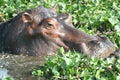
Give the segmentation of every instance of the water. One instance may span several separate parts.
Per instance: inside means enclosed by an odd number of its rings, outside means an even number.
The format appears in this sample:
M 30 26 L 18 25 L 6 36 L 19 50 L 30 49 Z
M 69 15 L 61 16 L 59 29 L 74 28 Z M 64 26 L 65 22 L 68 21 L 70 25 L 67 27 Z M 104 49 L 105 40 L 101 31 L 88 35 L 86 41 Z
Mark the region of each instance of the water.
M 31 73 L 32 69 L 36 68 L 37 67 L 41 64 L 43 64 L 44 60 L 44 55 L 42 56 L 37 57 L 29 56 L 16 55 L 10 54 L 0 54 L 0 80 L 2 77 L 2 80 L 4 80 L 4 76 L 8 76 L 12 77 L 12 80 L 37 80 L 33 77 L 32 77 Z
M 14 80 L 14 78 L 10 75 L 8 74 L 8 70 L 4 68 L 0 68 L 0 79 L 5 80 L 5 77 L 11 77 L 12 80 Z

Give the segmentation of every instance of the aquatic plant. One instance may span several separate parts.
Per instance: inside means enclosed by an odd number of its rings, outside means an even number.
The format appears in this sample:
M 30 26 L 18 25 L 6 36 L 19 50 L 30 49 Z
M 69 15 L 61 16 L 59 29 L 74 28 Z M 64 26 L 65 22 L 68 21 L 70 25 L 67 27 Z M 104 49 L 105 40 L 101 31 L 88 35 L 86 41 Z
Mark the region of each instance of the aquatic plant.
M 119 80 L 120 78 L 120 59 L 118 59 L 114 57 L 103 59 L 105 58 L 99 58 L 89 57 L 85 55 L 75 52 L 67 51 L 69 52 L 65 53 L 63 48 L 61 48 L 58 50 L 58 54 L 55 55 L 51 57 L 46 58 L 46 62 L 38 68 L 33 70 L 32 73 L 32 75 L 38 77 L 38 80 L 42 80 L 40 79 L 45 78 L 48 80 Z

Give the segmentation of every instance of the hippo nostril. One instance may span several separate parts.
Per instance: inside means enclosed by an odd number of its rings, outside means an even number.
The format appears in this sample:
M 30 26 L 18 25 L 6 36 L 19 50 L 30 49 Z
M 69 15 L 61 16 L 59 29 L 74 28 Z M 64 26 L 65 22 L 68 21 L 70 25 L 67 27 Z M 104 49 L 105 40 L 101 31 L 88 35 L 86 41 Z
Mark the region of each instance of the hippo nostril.
M 104 40 L 107 40 L 109 38 L 105 37 L 101 37 L 103 41 Z
M 89 43 L 95 45 L 101 44 L 99 43 L 102 41 L 97 40 L 93 40 L 87 43 Z

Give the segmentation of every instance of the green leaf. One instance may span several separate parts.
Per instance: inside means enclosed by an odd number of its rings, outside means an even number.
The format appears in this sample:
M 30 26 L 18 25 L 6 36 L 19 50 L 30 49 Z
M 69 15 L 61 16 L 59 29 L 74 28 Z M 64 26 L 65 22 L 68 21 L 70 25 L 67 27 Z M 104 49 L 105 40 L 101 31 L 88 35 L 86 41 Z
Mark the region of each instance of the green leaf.
M 120 36 L 120 24 L 116 24 L 118 25 L 115 25 L 116 34 Z
M 5 80 L 12 80 L 12 78 L 8 76 L 5 76 Z
M 120 80 L 120 74 L 118 75 L 116 80 Z
M 39 76 L 43 76 L 43 71 L 41 70 L 37 70 L 37 75 Z
M 112 17 L 108 19 L 111 24 L 114 25 L 118 23 L 119 21 L 117 17 L 113 16 Z
M 63 54 L 65 52 L 63 47 L 62 47 L 58 49 L 58 52 Z
M 53 67 L 52 71 L 55 76 L 59 76 L 60 75 L 57 68 L 58 68 L 57 65 Z

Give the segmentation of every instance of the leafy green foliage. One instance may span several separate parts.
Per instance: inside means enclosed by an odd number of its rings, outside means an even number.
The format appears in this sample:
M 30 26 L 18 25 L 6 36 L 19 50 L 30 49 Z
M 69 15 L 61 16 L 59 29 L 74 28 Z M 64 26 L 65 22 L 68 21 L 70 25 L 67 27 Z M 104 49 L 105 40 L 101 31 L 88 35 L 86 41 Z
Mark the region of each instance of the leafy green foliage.
M 32 73 L 33 75 L 38 77 L 38 80 L 39 80 L 43 77 L 44 77 L 49 80 L 80 80 L 78 79 L 87 80 L 119 80 L 120 76 L 120 59 L 116 59 L 115 57 L 107 58 L 106 59 L 100 58 L 97 59 L 92 57 L 92 58 L 86 56 L 76 52 L 70 52 L 70 51 L 66 53 L 65 53 L 63 48 L 60 48 L 58 52 L 60 54 L 57 54 L 51 57 L 49 57 L 46 59 L 46 63 L 42 66 L 37 69 L 34 69 Z

